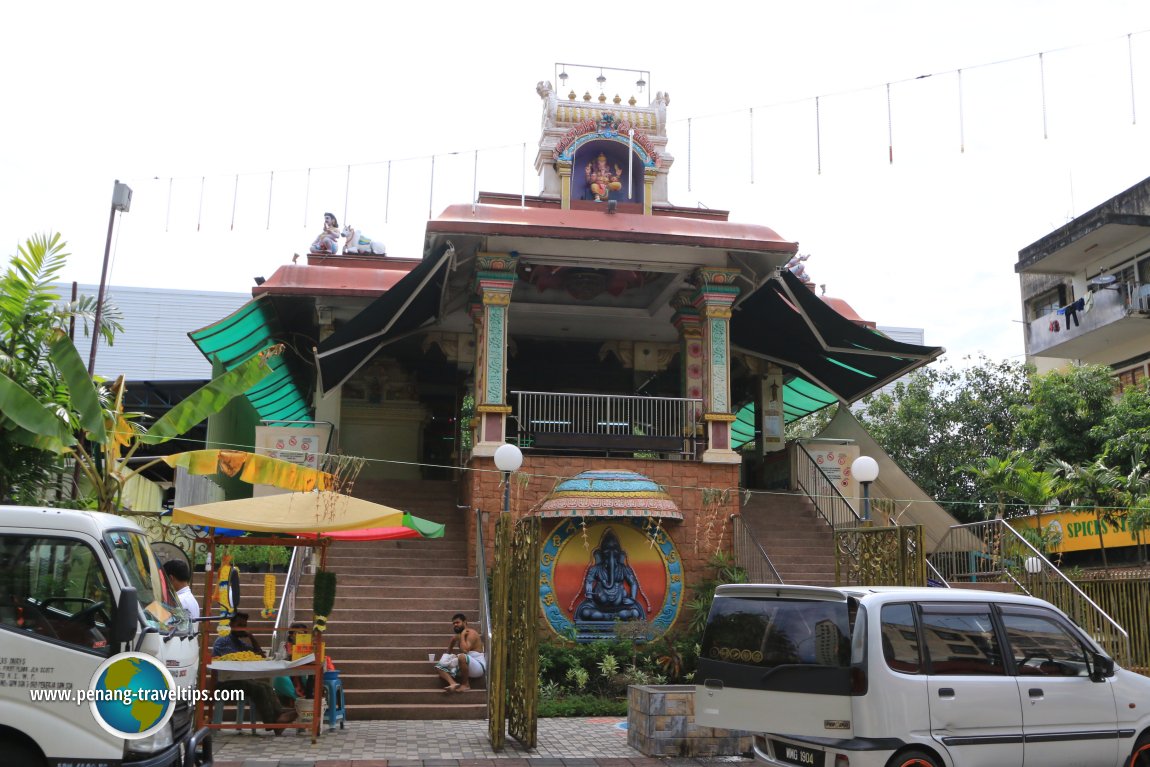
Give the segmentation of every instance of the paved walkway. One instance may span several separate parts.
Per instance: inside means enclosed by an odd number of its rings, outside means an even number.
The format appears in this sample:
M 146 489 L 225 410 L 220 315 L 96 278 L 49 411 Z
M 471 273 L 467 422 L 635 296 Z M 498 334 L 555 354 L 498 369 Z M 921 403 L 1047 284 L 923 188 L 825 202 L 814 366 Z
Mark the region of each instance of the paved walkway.
M 693 759 L 649 759 L 628 746 L 625 718 L 548 718 L 539 720 L 537 749 L 524 751 L 514 739 L 508 738 L 505 750 L 497 754 L 489 746 L 486 720 L 386 721 L 347 722 L 344 730 L 324 731 L 314 747 L 308 734 L 291 730 L 278 738 L 266 732 L 213 731 L 214 756 L 218 767 L 665 767 L 697 767 L 704 762 Z M 707 759 L 708 764 L 718 761 L 751 765 L 750 760 L 735 758 Z

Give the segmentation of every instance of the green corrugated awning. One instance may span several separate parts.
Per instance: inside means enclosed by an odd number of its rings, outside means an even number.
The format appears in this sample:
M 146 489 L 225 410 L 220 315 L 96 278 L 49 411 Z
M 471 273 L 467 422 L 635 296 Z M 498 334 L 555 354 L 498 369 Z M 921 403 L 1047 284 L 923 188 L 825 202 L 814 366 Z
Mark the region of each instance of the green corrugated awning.
M 214 364 L 219 364 L 226 370 L 230 370 L 260 352 L 278 343 L 279 324 L 271 302 L 261 297 L 252 300 L 224 319 L 188 334 L 194 344 Z M 277 355 L 268 360 L 273 372 L 245 394 L 262 421 L 311 421 L 311 412 L 304 394 L 293 375 L 286 355 Z
M 790 423 L 831 405 L 838 401 L 834 395 L 800 378 L 793 378 L 785 384 L 783 390 L 783 400 L 784 422 Z M 735 421 L 732 425 L 732 445 L 735 450 L 755 439 L 757 418 L 754 402 L 748 403 L 738 410 Z

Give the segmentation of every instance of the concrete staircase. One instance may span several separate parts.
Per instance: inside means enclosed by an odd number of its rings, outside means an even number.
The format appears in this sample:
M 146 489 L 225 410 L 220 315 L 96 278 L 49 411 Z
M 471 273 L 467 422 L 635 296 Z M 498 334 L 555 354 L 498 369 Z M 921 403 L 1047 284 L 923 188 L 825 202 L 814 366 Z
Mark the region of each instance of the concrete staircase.
M 332 543 L 328 548 L 327 568 L 337 575 L 336 603 L 330 618 L 326 640 L 328 652 L 339 670 L 344 688 L 348 721 L 391 719 L 477 719 L 486 717 L 485 679 L 473 680 L 470 693 L 446 693 L 428 658 L 428 653 L 442 654 L 451 635 L 451 615 L 463 611 L 476 629 L 479 607 L 477 578 L 467 573 L 466 511 L 455 508 L 456 485 L 445 481 L 358 482 L 353 495 L 410 512 L 419 517 L 448 525 L 443 539 Z M 272 622 L 258 620 L 263 574 L 243 573 L 244 609 L 250 614 L 257 637 L 270 634 Z M 296 599 L 296 621 L 311 623 L 314 576 L 304 575 Z M 280 593 L 286 576 L 277 575 Z
M 742 518 L 750 531 L 769 557 L 785 583 L 801 585 L 835 586 L 834 539 L 832 529 L 818 515 L 812 502 L 803 495 L 752 494 L 750 501 L 741 510 Z

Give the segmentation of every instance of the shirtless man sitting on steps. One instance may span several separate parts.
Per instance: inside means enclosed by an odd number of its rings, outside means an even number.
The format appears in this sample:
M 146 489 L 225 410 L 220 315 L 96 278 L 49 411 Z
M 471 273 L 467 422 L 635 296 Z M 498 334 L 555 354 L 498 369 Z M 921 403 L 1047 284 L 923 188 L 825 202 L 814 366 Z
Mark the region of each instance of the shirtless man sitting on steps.
M 443 690 L 454 692 L 465 692 L 470 690 L 470 679 L 479 678 L 485 673 L 486 662 L 482 640 L 478 632 L 467 626 L 466 617 L 463 613 L 457 613 L 452 618 L 453 636 L 448 644 L 447 652 L 457 652 L 458 667 L 453 670 L 437 665 L 437 674 L 448 684 Z

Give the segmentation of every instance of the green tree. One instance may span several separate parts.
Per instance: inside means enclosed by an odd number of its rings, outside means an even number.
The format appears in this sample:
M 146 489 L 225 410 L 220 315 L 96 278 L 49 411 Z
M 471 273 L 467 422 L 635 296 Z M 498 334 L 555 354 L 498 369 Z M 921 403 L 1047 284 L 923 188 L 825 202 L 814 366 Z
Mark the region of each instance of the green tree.
M 49 344 L 49 360 L 60 377 L 58 396 L 49 403 L 37 398 L 37 394 L 6 375 L 0 373 L 0 410 L 8 419 L 5 425 L 15 441 L 55 454 L 68 456 L 76 463 L 95 496 L 96 510 L 113 513 L 118 511 L 124 483 L 148 466 L 131 467 L 129 461 L 143 444 L 161 444 L 179 436 L 220 410 L 235 397 L 240 396 L 272 371 L 265 360 L 271 355 L 280 353 L 283 347 L 271 347 L 217 377 L 178 403 L 147 429 L 139 422 L 138 415 L 123 411 L 123 377 L 109 386 L 93 382 L 72 340 L 63 331 L 55 330 Z
M 1111 466 L 1127 466 L 1137 462 L 1145 446 L 1150 444 L 1150 381 L 1139 385 L 1126 387 L 1113 401 L 1108 413 L 1101 423 L 1092 429 L 1092 433 L 1102 446 L 1102 455 Z
M 1034 445 L 1037 459 L 1041 461 L 1060 460 L 1070 464 L 1089 463 L 1102 454 L 1104 439 L 1097 427 L 1107 419 L 1114 407 L 1114 383 L 1111 368 L 1101 365 L 1073 365 L 1065 368 L 1034 376 L 1031 381 L 1030 406 L 1021 412 L 1018 426 L 1020 434 Z
M 994 493 L 997 503 L 996 518 L 1002 519 L 1007 517 L 1007 503 L 1014 493 L 1015 471 L 1022 454 L 1015 450 L 1004 459 L 993 456 L 984 457 L 977 463 L 960 467 L 957 471 L 973 475 L 982 486 Z
M 69 256 L 59 234 L 43 234 L 30 237 L 11 258 L 7 269 L 0 277 L 0 373 L 15 382 L 42 402 L 63 405 L 67 399 L 48 354 L 49 343 L 55 333 L 66 328 L 74 320 L 80 321 L 86 333 L 94 315 L 95 301 L 90 296 L 64 302 L 54 289 Z M 25 443 L 5 410 L 0 410 L 0 502 L 35 502 L 55 478 L 59 463 L 57 456 Z M 101 328 L 101 336 L 110 345 L 121 328 L 118 311 L 106 305 Z
M 938 365 L 920 369 L 895 385 L 893 394 L 880 392 L 865 399 L 855 414 L 881 446 L 920 487 L 959 519 L 972 522 L 980 517 L 981 500 L 995 491 L 971 472 L 955 472 L 958 467 L 976 465 L 988 457 L 1008 455 L 1014 449 L 1024 450 L 1032 446 L 1017 435 L 1018 416 L 1029 403 L 1029 367 L 1010 361 L 995 362 L 980 356 L 963 369 Z
M 1090 509 L 1094 514 L 1099 545 L 1104 569 L 1108 571 L 1108 559 L 1103 534 L 1105 524 L 1113 524 L 1116 520 L 1117 504 L 1121 502 L 1121 493 L 1124 479 L 1121 474 L 1100 459 L 1080 464 L 1071 464 L 1057 458 L 1054 462 L 1055 470 L 1065 482 L 1065 491 L 1070 497 L 1074 505 Z
M 1143 539 L 1143 533 L 1150 528 L 1150 468 L 1144 460 L 1146 445 L 1136 446 L 1132 457 L 1131 468 L 1125 475 L 1120 477 L 1118 489 L 1116 496 L 1123 509 L 1121 513 L 1125 516 L 1127 529 L 1135 540 L 1141 558 L 1145 561 L 1145 543 Z

